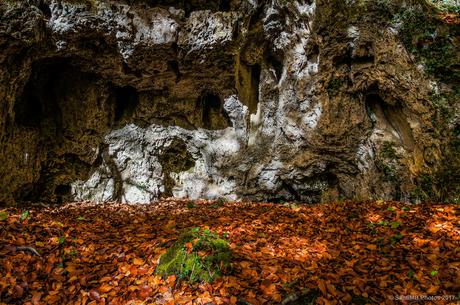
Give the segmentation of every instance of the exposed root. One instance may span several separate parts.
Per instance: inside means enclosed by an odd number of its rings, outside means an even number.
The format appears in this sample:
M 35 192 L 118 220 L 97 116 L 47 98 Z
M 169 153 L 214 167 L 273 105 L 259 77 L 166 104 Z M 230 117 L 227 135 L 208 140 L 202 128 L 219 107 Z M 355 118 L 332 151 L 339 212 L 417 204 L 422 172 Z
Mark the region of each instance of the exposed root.
M 15 248 L 17 249 L 15 250 L 20 251 L 31 252 L 32 254 L 37 256 L 40 257 L 41 257 L 41 256 L 37 250 L 35 248 L 31 247 L 24 246 L 24 247 L 21 246 L 20 248 L 19 246 Z

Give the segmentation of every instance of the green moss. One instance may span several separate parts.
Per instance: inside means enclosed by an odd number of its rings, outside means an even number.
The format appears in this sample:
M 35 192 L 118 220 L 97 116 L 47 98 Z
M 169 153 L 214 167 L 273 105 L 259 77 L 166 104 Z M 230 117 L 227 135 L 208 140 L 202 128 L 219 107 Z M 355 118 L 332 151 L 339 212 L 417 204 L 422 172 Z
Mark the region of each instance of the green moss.
M 394 143 L 387 141 L 386 140 L 383 144 L 380 152 L 382 157 L 387 159 L 394 160 L 398 159 L 394 146 Z
M 455 46 L 458 42 L 458 37 L 460 31 L 457 25 L 451 25 L 440 20 L 437 14 L 439 11 L 436 7 L 430 10 L 425 10 L 413 8 L 409 9 L 403 8 L 396 14 L 393 20 L 394 24 L 400 25 L 399 33 L 402 41 L 407 49 L 417 57 L 420 62 L 424 64 L 426 71 L 442 80 L 451 81 L 460 79 L 459 71 L 452 71 L 452 67 L 458 64 L 457 48 Z
M 227 241 L 219 237 L 219 235 L 206 229 L 194 228 L 181 235 L 179 239 L 165 254 L 161 256 L 159 265 L 157 266 L 156 273 L 164 276 L 175 275 L 180 279 L 185 279 L 192 283 L 197 282 L 211 282 L 217 277 L 230 268 L 231 250 Z
M 460 6 L 456 0 L 426 0 L 428 3 L 436 7 L 438 10 L 447 12 L 452 13 L 460 13 Z
M 342 79 L 332 79 L 329 83 L 327 89 L 328 94 L 332 97 L 333 96 L 337 94 L 342 86 L 343 86 L 344 82 Z

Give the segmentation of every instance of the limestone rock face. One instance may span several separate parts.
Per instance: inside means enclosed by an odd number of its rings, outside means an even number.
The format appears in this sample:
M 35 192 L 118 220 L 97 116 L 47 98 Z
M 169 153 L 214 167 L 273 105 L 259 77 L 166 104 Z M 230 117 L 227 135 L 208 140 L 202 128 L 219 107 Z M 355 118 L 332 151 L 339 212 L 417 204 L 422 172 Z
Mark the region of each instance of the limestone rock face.
M 428 73 L 422 62 L 404 45 L 395 11 L 402 9 L 415 12 L 427 9 L 420 1 L 398 1 L 398 7 L 377 5 L 383 1 L 269 0 L 157 1 L 137 0 L 9 0 L 0 5 L 0 203 L 9 204 L 26 201 L 56 202 L 84 200 L 148 203 L 162 196 L 267 200 L 295 200 L 307 202 L 345 198 L 420 199 L 421 177 L 431 177 L 443 168 L 447 155 L 457 163 L 460 157 L 446 148 L 460 132 L 459 101 L 453 97 L 444 110 L 453 115 L 444 118 L 432 95 L 455 91 L 452 86 L 458 79 L 458 62 L 447 70 L 454 78 L 444 81 Z M 452 36 L 452 46 L 457 49 L 459 36 Z

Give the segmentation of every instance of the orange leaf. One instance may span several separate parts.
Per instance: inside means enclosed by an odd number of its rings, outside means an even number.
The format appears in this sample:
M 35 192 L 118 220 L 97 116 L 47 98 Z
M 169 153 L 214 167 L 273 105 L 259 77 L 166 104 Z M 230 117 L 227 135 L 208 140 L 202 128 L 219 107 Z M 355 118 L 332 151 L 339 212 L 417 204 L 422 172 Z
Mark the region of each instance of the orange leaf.
M 191 242 L 187 242 L 185 245 L 186 249 L 187 249 L 187 253 L 190 253 L 191 252 L 193 248 L 193 244 Z
M 105 293 L 113 289 L 113 287 L 109 285 L 104 283 L 105 284 L 103 284 L 97 289 L 101 292 Z
M 332 296 L 336 296 L 337 293 L 334 285 L 330 284 L 325 285 L 327 286 L 327 289 Z
M 176 276 L 174 275 L 170 275 L 169 277 L 168 275 L 167 282 L 171 288 L 172 287 L 173 287 L 175 283 L 176 279 Z
M 271 297 L 276 291 L 276 286 L 268 280 L 265 280 L 261 283 L 260 288 L 265 296 Z
M 32 294 L 32 303 L 35 305 L 41 304 L 40 303 L 40 301 L 42 294 L 43 293 L 35 292 L 33 293 Z
M 327 291 L 325 283 L 323 280 L 318 280 L 318 286 L 320 290 L 323 294 L 323 295 L 327 295 Z
M 372 250 L 377 250 L 377 246 L 374 244 L 368 244 L 366 247 L 367 249 Z
M 144 265 L 144 261 L 142 259 L 138 258 L 134 258 L 133 262 L 134 264 L 139 266 Z

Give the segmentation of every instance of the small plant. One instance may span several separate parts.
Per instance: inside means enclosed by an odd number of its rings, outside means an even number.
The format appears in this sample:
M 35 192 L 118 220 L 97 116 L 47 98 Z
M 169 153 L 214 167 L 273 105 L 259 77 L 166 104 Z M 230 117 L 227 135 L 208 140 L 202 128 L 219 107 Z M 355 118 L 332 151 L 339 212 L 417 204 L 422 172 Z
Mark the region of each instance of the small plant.
M 210 231 L 209 229 L 194 228 L 181 235 L 179 239 L 166 253 L 161 256 L 160 261 L 156 269 L 156 273 L 163 276 L 176 275 L 179 280 L 183 279 L 187 280 L 191 283 L 198 282 L 211 282 L 217 277 L 230 268 L 231 250 L 227 241 L 223 239 L 216 233 Z
M 408 277 L 412 279 L 415 277 L 415 271 L 414 270 L 410 270 L 407 274 Z
M 9 213 L 5 211 L 0 211 L 0 221 L 4 221 L 4 220 L 8 219 L 9 215 Z
M 30 218 L 30 213 L 29 211 L 26 211 L 22 212 L 20 216 L 20 220 L 22 220 L 22 221 L 27 219 Z
M 403 239 L 403 235 L 399 233 L 398 234 L 391 236 L 390 239 L 389 239 L 392 245 L 398 242 L 402 239 Z
M 196 207 L 193 201 L 188 201 L 187 203 L 187 207 L 188 209 L 192 209 Z
M 381 220 L 376 224 L 382 226 L 387 226 L 389 223 L 390 222 L 383 220 Z
M 216 209 L 222 207 L 227 201 L 227 199 L 223 197 L 221 197 L 215 201 L 211 206 L 211 208 Z

